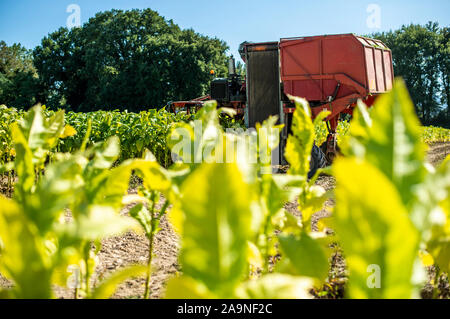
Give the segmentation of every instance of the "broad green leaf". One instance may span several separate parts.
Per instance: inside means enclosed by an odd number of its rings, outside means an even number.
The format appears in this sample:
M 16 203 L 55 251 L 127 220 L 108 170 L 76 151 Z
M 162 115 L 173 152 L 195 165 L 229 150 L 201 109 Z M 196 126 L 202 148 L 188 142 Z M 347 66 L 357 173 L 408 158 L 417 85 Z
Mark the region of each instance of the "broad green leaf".
M 303 228 L 303 223 L 302 225 L 301 219 L 293 215 L 292 213 L 286 212 L 284 216 L 285 217 L 281 229 L 284 234 L 289 234 L 298 235 L 302 232 Z
M 165 299 L 214 299 L 218 297 L 211 292 L 204 284 L 189 277 L 185 276 L 175 277 L 170 279 L 168 283 L 166 288 Z
M 51 277 L 51 266 L 50 261 L 44 241 L 39 237 L 37 229 L 25 216 L 18 205 L 12 201 L 0 196 L 0 272 L 9 278 L 14 280 L 15 285 L 11 293 L 16 298 L 46 299 L 51 297 L 50 281 Z
M 433 261 L 439 268 L 439 272 L 444 272 L 448 274 L 450 271 L 450 235 L 441 234 L 439 237 L 434 238 L 427 243 L 427 249 L 432 257 Z
M 213 292 L 222 291 L 229 291 L 239 280 L 246 268 L 246 261 L 247 241 L 250 235 L 250 204 L 251 196 L 249 186 L 243 182 L 241 173 L 235 164 L 209 164 L 205 163 L 191 174 L 182 185 L 182 192 L 183 196 L 180 201 L 174 204 L 174 210 L 181 212 L 184 217 L 181 221 L 183 234 L 180 260 L 182 265 L 184 274 L 202 282 Z
M 340 142 L 341 151 L 346 154 L 353 155 L 362 158 L 364 157 L 366 151 L 363 143 L 369 139 L 370 130 L 372 126 L 372 120 L 369 113 L 366 105 L 360 100 L 358 100 L 356 109 L 354 110 L 353 115 L 348 133 L 343 139 L 341 144 Z
M 120 139 L 116 136 L 111 136 L 105 141 L 97 144 L 88 152 L 92 152 L 95 156 L 93 158 L 88 165 L 94 169 L 107 169 L 111 167 L 114 162 L 118 159 L 120 152 Z
M 300 194 L 299 199 L 299 209 L 302 214 L 302 222 L 306 227 L 310 227 L 312 215 L 322 209 L 325 202 L 330 196 L 330 194 L 326 192 L 324 188 L 318 185 L 306 186 L 302 194 Z
M 293 276 L 282 274 L 269 274 L 263 276 L 258 279 L 245 282 L 238 287 L 236 291 L 237 298 L 250 299 L 311 299 L 313 298 L 310 292 L 313 287 L 314 281 L 310 278 Z
M 151 222 L 152 218 L 148 210 L 144 205 L 140 203 L 132 207 L 129 212 L 130 216 L 137 220 L 144 230 L 146 235 L 152 234 L 151 233 L 152 229 L 151 228 Z
M 122 197 L 126 195 L 129 187 L 129 182 L 132 172 L 135 171 L 143 178 L 143 183 L 147 190 L 157 190 L 161 192 L 170 199 L 174 197 L 171 193 L 171 182 L 165 169 L 156 162 L 140 159 L 126 160 L 120 165 L 110 170 L 103 171 L 98 175 L 93 178 L 91 184 L 90 196 L 92 204 L 107 205 L 115 207 L 121 207 Z
M 274 215 L 282 209 L 286 203 L 292 200 L 297 196 L 300 191 L 298 189 L 298 185 L 302 183 L 304 179 L 298 176 L 294 176 L 285 174 L 275 174 L 273 175 L 264 175 L 262 178 L 261 185 L 262 189 L 261 198 L 265 203 L 270 217 Z
M 127 231 L 132 230 L 139 229 L 140 227 L 137 221 L 130 217 L 118 215 L 112 207 L 108 206 L 101 206 L 95 205 L 90 207 L 87 215 L 81 215 L 73 222 L 65 225 L 61 225 L 58 229 L 59 236 L 64 236 L 78 240 L 95 240 L 119 235 Z
M 218 119 L 218 111 L 216 108 L 217 103 L 213 101 L 208 101 L 196 114 L 196 119 L 188 124 L 182 123 L 176 124 L 171 130 L 167 138 L 167 142 L 173 154 L 177 155 L 182 162 L 194 167 L 198 166 L 199 163 L 212 161 L 216 156 L 220 156 L 223 154 L 217 154 L 223 147 L 223 131 Z
M 349 269 L 349 281 L 347 298 L 412 298 L 412 286 L 411 279 L 414 262 L 417 256 L 418 249 L 419 233 L 409 218 L 408 213 L 394 184 L 389 181 L 385 174 L 370 164 L 354 159 L 338 158 L 334 164 L 333 172 L 337 182 L 336 191 L 336 207 L 334 215 L 334 225 L 339 242 L 342 246 Z M 368 282 L 374 283 L 372 287 Z
M 58 285 L 62 287 L 67 286 L 69 281 L 69 277 L 76 276 L 75 271 L 79 271 L 83 256 L 81 252 L 77 250 L 74 246 L 66 246 L 63 240 L 58 240 L 58 249 L 56 253 L 57 263 L 54 264 L 52 279 L 52 284 Z
M 315 117 L 313 122 L 314 126 L 315 127 L 316 127 L 322 124 L 324 119 L 325 119 L 332 113 L 329 111 L 322 111 Z
M 447 157 L 438 169 L 434 177 L 432 185 L 430 183 L 430 191 L 433 195 L 431 198 L 434 203 L 439 202 L 439 206 L 433 208 L 429 215 L 430 233 L 430 237 L 426 243 L 426 248 L 433 258 L 435 263 L 439 266 L 439 270 L 448 273 L 450 272 L 450 156 Z
M 88 160 L 81 156 L 65 154 L 59 154 L 55 159 L 57 160 L 47 166 L 44 175 L 37 184 L 35 193 L 27 195 L 27 201 L 25 207 L 27 215 L 35 222 L 41 234 L 44 234 L 51 229 L 52 225 L 63 212 L 64 214 L 64 210 L 72 205 L 85 186 L 85 182 L 82 177 L 82 171 Z
M 309 170 L 311 152 L 313 145 L 315 136 L 314 135 L 314 126 L 311 117 L 311 113 L 307 100 L 300 98 L 294 98 L 296 109 L 293 115 L 292 124 L 291 126 L 292 134 L 288 137 L 285 151 L 285 159 L 289 162 L 290 166 L 288 173 L 294 175 L 306 176 Z
M 269 171 L 271 172 L 270 162 L 266 164 L 264 170 L 261 166 L 260 159 L 258 159 L 258 134 L 253 130 L 238 130 L 231 132 L 224 133 L 223 146 L 223 162 L 230 163 L 237 163 L 237 164 L 243 175 L 244 181 L 248 183 L 255 183 L 258 177 L 258 174 Z
M 14 142 L 16 152 L 15 165 L 15 169 L 19 178 L 18 182 L 15 187 L 16 191 L 14 192 L 19 196 L 18 200 L 26 200 L 26 195 L 30 193 L 33 189 L 34 184 L 35 180 L 35 168 L 33 162 L 33 154 L 27 143 L 25 137 L 19 127 L 17 123 L 13 123 L 11 126 L 12 137 Z
M 248 244 L 247 249 L 247 258 L 249 265 L 255 269 L 260 268 L 263 266 L 263 262 L 261 254 L 257 246 L 253 243 L 249 241 L 246 243 Z
M 272 172 L 271 163 L 272 165 L 272 151 L 279 145 L 279 141 L 282 125 L 275 125 L 279 118 L 276 116 L 271 116 L 263 122 L 262 125 L 260 123 L 256 123 L 256 128 L 258 140 L 258 161 L 261 167 L 264 168 L 262 172 L 264 174 L 271 174 Z
M 426 173 L 424 165 L 426 147 L 420 140 L 420 124 L 403 80 L 397 79 L 393 89 L 388 93 L 381 96 L 377 99 L 369 116 L 364 107 L 360 106 L 359 111 L 355 112 L 355 121 L 351 122 L 349 147 L 344 147 L 344 152 L 348 155 L 354 155 L 359 158 L 363 158 L 376 167 L 392 182 L 398 190 L 404 204 L 409 208 L 414 196 L 414 187 L 422 182 Z
M 60 136 L 64 129 L 64 111 L 58 111 L 53 116 L 47 117 L 44 116 L 43 111 L 40 105 L 36 105 L 27 112 L 22 120 L 19 122 L 20 128 L 24 135 L 28 146 L 32 150 L 34 164 L 42 164 L 49 151 L 57 145 Z
M 428 252 L 424 251 L 419 251 L 419 257 L 422 262 L 422 264 L 426 267 L 430 267 L 434 265 L 435 263 L 433 258 Z
M 167 138 L 167 143 L 172 152 L 172 156 L 176 155 L 181 162 L 186 163 L 194 163 L 194 129 L 189 124 L 185 123 L 177 123 L 171 130 Z
M 414 187 L 414 191 L 415 197 L 410 209 L 410 216 L 413 222 L 422 234 L 422 240 L 426 242 L 433 236 L 437 236 L 431 232 L 441 232 L 446 219 L 445 214 L 445 205 L 448 200 L 450 192 L 450 161 L 444 161 L 440 167 L 436 170 L 432 167 L 427 167 L 427 174 L 422 183 Z
M 325 280 L 328 274 L 328 254 L 318 241 L 317 241 L 304 232 L 302 232 L 299 236 L 287 235 L 279 235 L 279 239 L 282 255 L 284 257 L 288 259 L 289 266 L 284 269 L 289 269 L 290 274 L 315 278 L 321 281 Z
M 105 299 L 109 298 L 113 295 L 117 288 L 119 284 L 128 279 L 132 277 L 137 277 L 143 274 L 147 271 L 147 267 L 140 265 L 134 265 L 136 266 L 131 266 L 120 270 L 115 272 L 108 278 L 103 281 L 93 292 L 91 296 L 87 296 L 91 299 Z

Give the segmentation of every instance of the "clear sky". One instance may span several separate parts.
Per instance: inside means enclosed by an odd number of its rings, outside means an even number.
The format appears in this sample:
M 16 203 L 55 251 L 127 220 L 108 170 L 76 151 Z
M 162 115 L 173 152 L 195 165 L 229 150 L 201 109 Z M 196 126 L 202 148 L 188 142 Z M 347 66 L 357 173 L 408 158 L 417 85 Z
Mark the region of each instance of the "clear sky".
M 85 22 L 96 13 L 112 9 L 151 8 L 166 18 L 171 19 L 182 28 L 192 28 L 197 32 L 225 40 L 230 47 L 230 53 L 236 55 L 239 44 L 244 41 L 275 41 L 282 37 L 302 36 L 326 34 L 347 33 L 365 34 L 399 28 L 402 24 L 417 23 L 424 24 L 429 21 L 437 21 L 442 26 L 450 26 L 450 0 L 334 0 L 177 0 L 16 0 L 0 0 L 0 39 L 10 44 L 18 42 L 28 48 L 35 48 L 44 36 L 66 25 L 69 15 L 66 11 L 70 3 L 80 6 L 81 23 Z

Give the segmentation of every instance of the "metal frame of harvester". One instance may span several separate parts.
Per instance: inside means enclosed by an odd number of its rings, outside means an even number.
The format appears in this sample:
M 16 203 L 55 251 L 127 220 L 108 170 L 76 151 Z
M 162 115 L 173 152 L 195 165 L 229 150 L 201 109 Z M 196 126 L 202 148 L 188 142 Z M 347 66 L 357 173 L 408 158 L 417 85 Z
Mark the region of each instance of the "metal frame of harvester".
M 219 106 L 225 106 L 235 108 L 238 115 L 243 116 L 247 127 L 254 127 L 257 122 L 261 122 L 271 115 L 278 115 L 281 123 L 285 124 L 281 139 L 281 150 L 283 149 L 289 132 L 295 108 L 287 95 L 304 97 L 310 104 L 313 118 L 324 109 L 332 113 L 325 119 L 329 133 L 326 143 L 320 147 L 330 162 L 336 153 L 336 130 L 339 118 L 342 113 L 352 113 L 358 99 L 363 100 L 368 106 L 372 105 L 376 96 L 391 89 L 394 77 L 391 51 L 382 41 L 349 34 L 289 38 L 283 38 L 275 42 L 253 43 L 245 42 L 240 45 L 239 52 L 246 66 L 245 82 L 235 73 L 234 58 L 230 58 L 229 77 L 225 79 L 214 79 L 211 84 L 211 94 L 203 97 L 188 101 L 169 102 L 169 107 L 174 111 L 183 107 L 188 113 L 200 107 L 207 100 L 213 99 L 218 101 Z

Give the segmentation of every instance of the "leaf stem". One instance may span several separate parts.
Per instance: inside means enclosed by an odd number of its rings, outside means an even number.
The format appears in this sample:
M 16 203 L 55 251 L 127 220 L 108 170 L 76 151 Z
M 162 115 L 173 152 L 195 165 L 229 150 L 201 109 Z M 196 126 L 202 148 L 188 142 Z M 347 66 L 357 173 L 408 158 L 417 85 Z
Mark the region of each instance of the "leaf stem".
M 148 254 L 149 254 L 147 262 L 147 268 L 146 281 L 145 286 L 144 299 L 149 299 L 150 293 L 151 268 L 152 259 L 153 241 L 155 230 L 154 214 L 156 203 L 155 204 L 156 192 L 152 190 L 151 195 L 151 199 L 152 201 L 150 214 L 151 218 L 151 229 L 150 234 L 148 234 L 149 245 Z

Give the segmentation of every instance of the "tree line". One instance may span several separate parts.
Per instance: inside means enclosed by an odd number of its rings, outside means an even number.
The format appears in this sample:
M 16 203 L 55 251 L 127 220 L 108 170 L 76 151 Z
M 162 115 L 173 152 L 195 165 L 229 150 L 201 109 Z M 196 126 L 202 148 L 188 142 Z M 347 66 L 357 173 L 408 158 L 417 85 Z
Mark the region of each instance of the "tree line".
M 227 71 L 227 45 L 224 41 L 199 34 L 190 29 L 182 29 L 171 20 L 167 20 L 151 9 L 122 11 L 114 10 L 98 13 L 80 28 L 61 28 L 45 37 L 34 50 L 28 51 L 18 44 L 8 47 L 4 42 L 0 42 L 0 104 L 17 107 L 29 107 L 38 101 L 52 108 L 62 108 L 78 111 L 84 111 L 116 109 L 134 111 L 163 106 L 170 100 L 191 99 L 206 93 L 211 79 L 210 70 L 214 70 L 216 76 L 225 76 Z
M 42 39 L 41 44 L 29 51 L 19 44 L 7 46 L 5 42 L 0 41 L 0 104 L 22 108 L 26 108 L 38 102 L 45 104 L 51 108 L 63 108 L 76 111 L 84 111 L 116 109 L 134 111 L 163 106 L 169 101 L 190 99 L 207 93 L 211 76 L 209 71 L 213 69 L 216 77 L 227 76 L 227 45 L 224 41 L 199 34 L 190 29 L 182 29 L 171 20 L 167 20 L 151 9 L 122 11 L 116 10 L 98 13 L 80 28 L 61 28 Z M 450 127 L 450 38 L 449 27 L 440 27 L 435 21 L 424 25 L 411 24 L 403 26 L 398 30 L 373 34 L 369 36 L 382 40 L 392 51 L 395 75 L 405 79 L 420 118 L 423 123 Z

